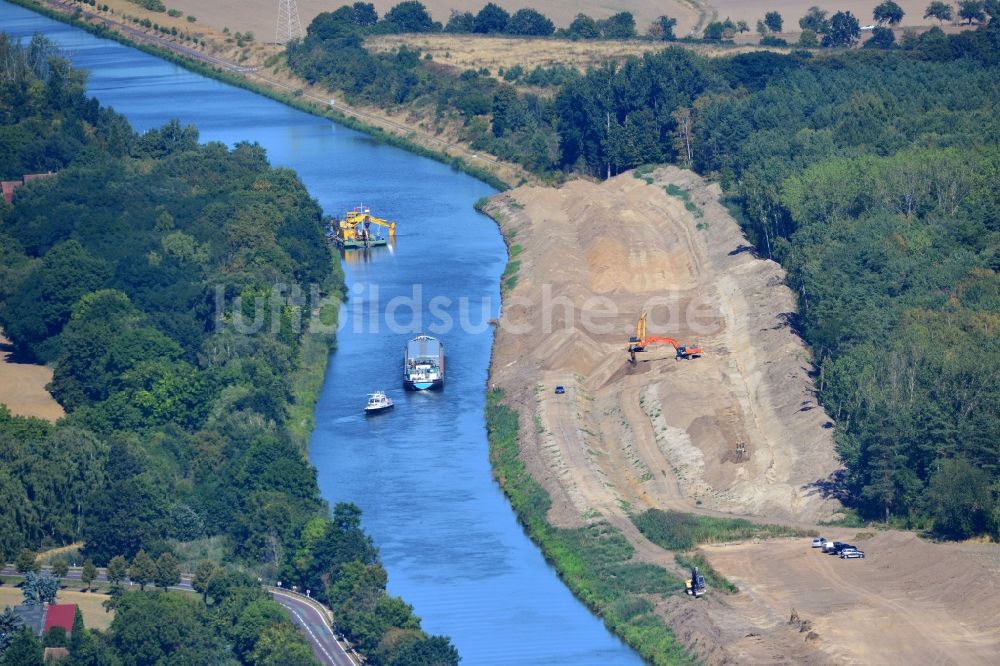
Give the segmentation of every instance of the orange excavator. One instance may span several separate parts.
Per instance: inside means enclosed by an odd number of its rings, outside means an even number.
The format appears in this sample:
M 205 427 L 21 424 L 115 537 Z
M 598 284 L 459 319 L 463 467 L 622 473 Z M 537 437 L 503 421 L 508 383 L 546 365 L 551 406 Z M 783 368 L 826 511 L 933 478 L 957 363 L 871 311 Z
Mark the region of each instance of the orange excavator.
M 679 360 L 698 358 L 704 353 L 701 347 L 690 345 L 682 345 L 675 339 L 663 336 L 647 336 L 646 327 L 646 313 L 642 312 L 637 324 L 635 336 L 629 338 L 627 350 L 630 354 L 630 363 L 636 364 L 636 353 L 645 351 L 646 347 L 653 344 L 668 344 L 675 348 L 675 358 Z

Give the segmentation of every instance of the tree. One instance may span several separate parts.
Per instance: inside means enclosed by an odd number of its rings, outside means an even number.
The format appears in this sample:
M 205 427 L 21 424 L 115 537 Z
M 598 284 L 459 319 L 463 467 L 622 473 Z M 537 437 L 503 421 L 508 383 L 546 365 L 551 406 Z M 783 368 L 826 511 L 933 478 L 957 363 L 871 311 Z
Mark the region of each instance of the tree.
M 44 648 L 42 644 L 28 628 L 22 628 L 14 634 L 0 662 L 4 666 L 38 666 L 43 663 Z
M 928 5 L 923 18 L 934 18 L 941 22 L 953 20 L 953 9 L 951 5 L 940 0 L 935 0 Z
M 768 34 L 768 30 L 767 26 L 762 19 L 758 19 L 756 26 L 756 32 L 763 37 Z
M 858 20 L 849 12 L 841 12 L 835 14 L 831 17 L 829 30 L 824 36 L 822 43 L 824 47 L 850 47 L 854 45 L 860 37 L 860 25 Z
M 809 49 L 813 49 L 819 46 L 819 39 L 816 35 L 816 30 L 805 29 L 799 36 L 799 46 Z
M 475 16 L 470 12 L 460 12 L 452 9 L 450 17 L 444 29 L 448 33 L 469 33 L 473 32 L 475 23 Z
M 934 519 L 934 531 L 942 535 L 959 539 L 982 533 L 986 529 L 993 503 L 990 488 L 990 477 L 988 473 L 970 464 L 968 460 L 962 458 L 940 461 L 928 487 L 927 504 L 930 512 Z
M 301 633 L 286 621 L 264 627 L 257 638 L 247 662 L 260 666 L 310 666 L 316 662 L 311 649 L 305 641 Z
M 509 13 L 498 5 L 491 2 L 485 5 L 475 17 L 473 28 L 473 32 L 480 34 L 492 34 L 505 32 L 510 19 Z
M 354 18 L 355 22 L 359 27 L 366 28 L 373 26 L 378 22 L 378 16 L 374 4 L 359 1 L 354 3 L 352 7 L 354 11 Z
M 0 613 L 0 658 L 2 658 L 3 654 L 14 638 L 22 623 L 21 619 L 14 613 L 12 608 L 8 606 Z
M 959 9 L 958 13 L 959 17 L 966 20 L 970 25 L 973 21 L 980 22 L 985 21 L 986 15 L 983 0 L 959 0 Z
M 446 636 L 432 636 L 413 641 L 402 648 L 389 663 L 392 666 L 457 666 L 460 661 L 459 653 Z
M 517 11 L 511 16 L 507 26 L 507 32 L 512 35 L 535 36 L 548 36 L 552 35 L 555 29 L 551 20 L 536 10 L 528 8 L 524 8 Z
M 895 41 L 895 36 L 891 28 L 882 26 L 878 26 L 873 30 L 871 38 L 864 42 L 863 47 L 868 48 L 888 49 L 892 47 Z
M 57 578 L 61 578 L 65 577 L 69 569 L 69 563 L 63 558 L 56 558 L 52 560 L 51 567 L 51 574 Z
M 212 579 L 218 575 L 221 571 L 213 562 L 206 560 L 202 560 L 197 566 L 192 579 L 192 586 L 195 591 L 200 592 L 203 598 L 203 602 L 207 604 L 208 592 Z
M 605 20 L 598 22 L 599 29 L 604 39 L 630 39 L 636 36 L 634 16 L 629 12 L 625 11 L 613 15 Z
M 157 572 L 156 562 L 142 549 L 140 549 L 134 558 L 128 572 L 129 577 L 131 581 L 140 585 L 140 589 L 144 590 L 146 584 L 150 583 L 156 578 Z
M 597 39 L 600 35 L 597 24 L 594 19 L 580 12 L 568 26 L 567 32 L 571 39 Z
M 176 557 L 172 554 L 168 552 L 160 555 L 156 562 L 154 583 L 159 587 L 166 589 L 179 583 L 181 579 L 180 565 Z
M 770 11 L 765 14 L 764 21 L 765 24 L 770 31 L 774 33 L 779 33 L 782 31 L 783 21 L 781 14 L 776 11 Z
M 886 0 L 874 8 L 873 13 L 873 19 L 880 24 L 887 24 L 891 26 L 898 25 L 902 20 L 905 14 L 904 10 L 893 0 Z
M 44 647 L 66 647 L 67 641 L 67 633 L 65 628 L 61 626 L 53 626 L 43 635 L 43 643 Z
M 113 585 L 119 585 L 125 578 L 127 574 L 128 564 L 127 560 L 122 555 L 116 555 L 110 559 L 107 566 L 106 575 L 109 582 Z
M 738 20 L 736 26 L 737 24 L 737 31 L 740 33 L 744 33 L 749 32 L 749 26 L 746 20 Z
M 15 561 L 15 568 L 19 573 L 36 572 L 40 571 L 40 565 L 34 552 L 24 547 L 19 553 Z
M 662 15 L 650 26 L 650 33 L 664 41 L 676 41 L 676 36 L 673 30 L 677 23 L 677 19 Z
M 97 578 L 97 569 L 92 559 L 88 557 L 85 561 L 81 570 L 81 581 L 86 589 L 89 591 L 92 583 Z
M 827 11 L 823 10 L 816 6 L 811 6 L 804 17 L 799 20 L 799 25 L 802 30 L 811 30 L 819 34 L 825 33 L 829 27 L 829 21 L 827 18 Z
M 22 590 L 25 605 L 40 605 L 46 603 L 51 604 L 55 602 L 58 590 L 58 582 L 47 573 L 39 574 L 30 571 L 25 574 L 25 580 L 22 586 Z
M 725 31 L 724 23 L 715 20 L 707 25 L 703 32 L 703 39 L 711 41 L 722 41 Z
M 413 33 L 432 32 L 439 29 L 430 16 L 423 4 L 416 0 L 407 0 L 392 7 L 383 18 L 383 23 L 391 27 L 392 31 L 403 33 Z
M 74 612 L 74 620 L 72 626 L 68 647 L 71 653 L 75 655 L 84 641 L 85 633 L 85 626 L 82 613 L 78 604 Z

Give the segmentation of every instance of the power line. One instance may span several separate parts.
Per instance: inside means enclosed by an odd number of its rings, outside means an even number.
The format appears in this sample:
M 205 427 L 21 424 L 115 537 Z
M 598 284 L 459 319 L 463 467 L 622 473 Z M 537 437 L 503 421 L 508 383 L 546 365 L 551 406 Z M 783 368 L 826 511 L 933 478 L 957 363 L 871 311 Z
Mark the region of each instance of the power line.
M 275 43 L 280 44 L 286 44 L 290 41 L 303 38 L 303 33 L 299 17 L 296 0 L 278 0 L 278 11 L 275 36 Z

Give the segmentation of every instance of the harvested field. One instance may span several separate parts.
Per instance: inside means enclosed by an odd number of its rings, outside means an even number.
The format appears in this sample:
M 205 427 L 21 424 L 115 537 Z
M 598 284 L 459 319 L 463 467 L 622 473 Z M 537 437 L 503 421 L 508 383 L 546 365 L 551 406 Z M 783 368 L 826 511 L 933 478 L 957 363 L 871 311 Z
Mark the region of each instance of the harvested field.
M 543 2 L 528 0 L 494 0 L 511 14 L 518 9 L 528 7 L 537 9 L 550 18 L 557 27 L 566 27 L 579 12 L 597 18 L 605 18 L 620 11 L 633 12 L 638 32 L 643 33 L 658 16 L 665 14 L 678 18 L 680 28 L 686 30 L 696 22 L 699 14 L 696 0 L 613 0 L 607 3 L 596 0 L 547 0 Z M 274 37 L 277 15 L 277 1 L 270 0 L 167 0 L 166 5 L 197 17 L 199 22 L 220 27 L 226 26 L 235 31 L 252 30 L 260 40 L 272 41 Z M 474 2 L 460 2 L 456 0 L 421 0 L 435 21 L 446 23 L 453 10 L 477 12 L 486 4 L 486 0 Z M 303 30 L 319 12 L 334 10 L 351 1 L 298 0 L 297 4 Z M 372 0 L 380 17 L 401 0 Z
M 52 397 L 45 388 L 52 378 L 52 370 L 45 366 L 20 362 L 12 355 L 13 347 L 0 330 L 0 404 L 5 404 L 14 415 L 31 416 L 53 421 L 64 415 L 62 407 Z
M 671 45 L 664 42 L 634 41 L 582 41 L 440 34 L 387 35 L 369 38 L 365 44 L 372 52 L 391 51 L 404 44 L 409 48 L 418 48 L 424 53 L 430 53 L 435 63 L 450 65 L 461 70 L 487 68 L 495 76 L 499 68 L 508 69 L 518 64 L 526 73 L 539 66 L 546 67 L 557 65 L 575 68 L 583 73 L 588 67 L 610 60 L 620 62 L 630 56 L 640 56 L 645 53 L 658 52 Z M 752 51 L 769 50 L 755 45 L 735 46 L 719 46 L 700 44 L 683 44 L 684 48 L 709 56 L 733 55 Z
M 810 7 L 817 6 L 828 11 L 828 16 L 840 11 L 850 11 L 859 21 L 862 26 L 873 24 L 872 13 L 881 0 L 840 0 L 825 3 L 812 0 L 770 0 L 759 2 L 748 2 L 744 0 L 711 0 L 707 5 L 710 16 L 708 20 L 721 20 L 728 17 L 735 21 L 746 20 L 752 32 L 758 20 L 763 18 L 767 12 L 776 11 L 780 13 L 784 22 L 784 30 L 789 34 L 799 33 L 799 20 L 806 15 Z M 904 11 L 905 15 L 900 27 L 935 26 L 937 22 L 922 18 L 929 1 L 921 0 L 895 0 Z

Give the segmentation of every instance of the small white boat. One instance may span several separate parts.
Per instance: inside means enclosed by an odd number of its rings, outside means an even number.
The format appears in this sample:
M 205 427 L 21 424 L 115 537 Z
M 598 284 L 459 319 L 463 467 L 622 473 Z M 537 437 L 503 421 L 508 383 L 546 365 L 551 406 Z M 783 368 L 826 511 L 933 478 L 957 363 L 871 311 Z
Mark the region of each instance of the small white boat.
M 370 415 L 380 413 L 392 409 L 394 405 L 393 401 L 382 391 L 377 391 L 368 395 L 368 401 L 365 410 L 366 415 Z

